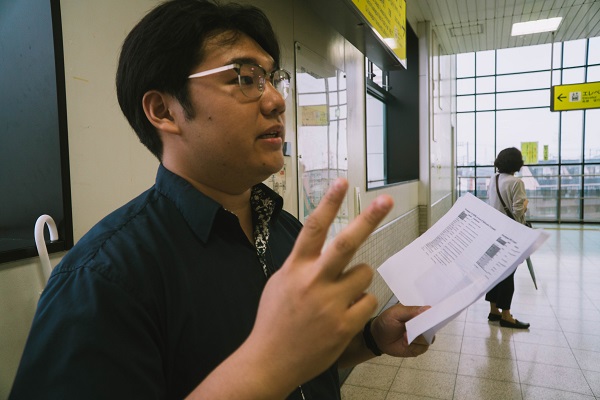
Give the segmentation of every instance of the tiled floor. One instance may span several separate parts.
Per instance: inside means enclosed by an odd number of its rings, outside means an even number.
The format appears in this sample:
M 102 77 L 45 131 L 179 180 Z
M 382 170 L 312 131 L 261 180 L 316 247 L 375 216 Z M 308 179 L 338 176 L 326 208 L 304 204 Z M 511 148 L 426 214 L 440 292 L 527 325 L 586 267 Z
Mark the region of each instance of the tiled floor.
M 396 359 L 385 355 L 358 366 L 351 372 L 342 387 L 342 400 L 458 399 L 463 400 L 507 399 L 542 400 L 561 399 L 583 400 L 600 399 L 600 225 L 548 225 L 536 224 L 549 232 L 551 236 L 531 258 L 535 268 L 539 289 L 535 290 L 525 263 L 518 268 L 515 281 L 516 288 L 511 311 L 516 318 L 532 323 L 528 331 L 500 328 L 497 322 L 487 322 L 489 306 L 482 298 L 437 333 L 435 342 L 424 355 L 413 359 Z

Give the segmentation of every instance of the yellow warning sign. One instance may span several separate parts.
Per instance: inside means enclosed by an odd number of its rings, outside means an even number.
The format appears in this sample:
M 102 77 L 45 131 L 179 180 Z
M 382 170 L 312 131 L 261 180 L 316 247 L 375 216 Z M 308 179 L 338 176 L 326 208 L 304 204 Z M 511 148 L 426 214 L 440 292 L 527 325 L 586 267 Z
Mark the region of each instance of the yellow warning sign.
M 600 82 L 590 82 L 588 83 L 574 84 L 553 86 L 551 92 L 551 111 L 561 111 L 576 110 L 596 108 L 600 108 Z

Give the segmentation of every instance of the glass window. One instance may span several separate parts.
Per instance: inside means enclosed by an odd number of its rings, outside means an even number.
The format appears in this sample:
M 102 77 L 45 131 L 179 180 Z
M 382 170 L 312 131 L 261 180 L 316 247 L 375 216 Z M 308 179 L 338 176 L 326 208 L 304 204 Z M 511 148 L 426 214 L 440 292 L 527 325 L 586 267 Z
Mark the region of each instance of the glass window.
M 545 88 L 550 87 L 550 71 L 546 71 L 542 72 L 528 73 L 505 75 L 497 76 L 497 92 L 534 89 Z
M 474 165 L 475 150 L 475 120 L 474 113 L 461 113 L 457 115 L 457 141 L 456 162 L 457 166 L 465 166 Z
M 583 218 L 585 221 L 596 222 L 600 222 L 600 164 L 595 165 L 587 165 L 584 169 L 585 176 L 583 194 L 584 199 L 583 206 Z
M 470 111 L 474 111 L 475 105 L 475 96 L 469 95 L 471 96 L 458 96 L 457 99 L 457 111 L 460 112 Z
M 582 192 L 581 165 L 576 165 L 567 167 L 563 166 L 561 169 L 560 184 L 560 216 L 562 221 L 579 221 L 580 219 L 581 202 Z
M 497 93 L 497 109 L 507 109 L 533 107 L 549 107 L 550 103 L 550 89 L 545 90 L 541 90 L 517 92 L 501 93 Z
M 600 66 L 595 66 L 591 67 L 588 67 L 587 71 L 587 75 L 586 82 L 596 82 L 600 81 Z
M 495 74 L 495 53 L 494 49 L 489 51 L 476 52 L 476 75 L 479 76 L 487 75 L 491 75 Z
M 600 164 L 587 164 L 585 167 L 585 173 L 588 174 L 596 176 L 594 175 L 596 175 L 600 176 Z
M 483 201 L 488 202 L 488 190 L 490 179 L 489 175 L 481 177 L 482 169 L 484 168 L 477 168 L 478 175 L 475 182 L 476 188 L 476 197 Z
M 538 160 L 548 160 L 543 163 L 558 163 L 558 149 L 559 113 L 553 113 L 547 108 L 540 108 L 538 109 L 528 109 L 500 111 L 496 112 L 496 143 L 497 149 L 502 149 L 510 147 L 522 148 L 521 144 L 525 142 L 530 143 L 537 143 L 538 155 Z M 543 156 L 546 151 L 547 157 Z
M 462 78 L 464 79 L 458 79 L 457 82 L 457 95 L 469 94 L 473 94 L 475 91 L 475 79 L 471 78 L 465 78 L 467 79 Z
M 329 105 L 332 106 L 336 106 L 344 104 L 347 104 L 346 93 L 345 87 L 338 90 L 335 87 L 335 85 L 330 84 L 328 88 L 330 92 L 329 93 Z
M 332 116 L 336 119 L 341 120 L 346 120 L 348 116 L 347 115 L 347 104 L 342 104 L 338 107 L 334 107 L 330 108 L 330 112 Z M 345 94 L 346 92 L 347 91 L 343 91 L 339 93 L 341 94 Z M 344 96 L 340 96 L 344 98 L 346 97 Z
M 313 93 L 307 92 L 302 94 L 302 96 L 298 96 L 298 105 L 302 106 L 311 105 L 322 105 L 326 104 L 327 97 L 325 93 Z M 307 80 L 303 79 L 307 75 L 305 75 L 296 78 L 297 86 L 301 84 Z M 325 87 L 325 85 L 322 86 Z
M 473 77 L 475 74 L 475 62 L 474 64 L 475 57 L 475 53 L 465 53 L 456 55 L 457 73 L 457 78 L 468 77 Z
M 476 169 L 477 178 L 477 197 L 487 202 L 488 196 L 489 184 L 491 180 L 495 173 L 495 168 L 492 166 L 488 167 L 480 167 Z
M 459 197 L 466 193 L 474 193 L 475 189 L 475 183 L 474 170 L 476 169 L 472 168 L 457 168 L 457 185 L 458 197 Z
M 589 192 L 589 198 L 584 198 L 584 211 L 583 220 L 586 222 L 600 222 L 600 191 L 597 189 L 600 187 L 600 183 L 596 180 L 594 188 L 586 189 L 585 195 L 587 196 Z
M 596 64 L 600 64 L 600 37 L 589 38 L 588 51 L 588 65 Z
M 586 45 L 587 41 L 585 38 L 580 40 L 568 41 L 563 43 L 564 47 L 563 54 L 563 67 L 568 68 L 566 67 L 580 66 L 585 65 L 586 49 Z
M 325 194 L 327 189 L 336 178 L 347 176 L 347 158 L 348 160 L 346 121 L 340 118 L 347 113 L 341 110 L 347 105 L 342 104 L 346 96 L 346 76 L 343 71 L 336 69 L 315 53 L 303 46 L 296 46 L 296 113 L 298 117 L 296 122 L 299 169 L 299 184 L 298 189 L 299 217 L 302 222 L 309 216 Z M 329 238 L 335 236 L 348 222 L 348 206 L 345 202 L 340 209 L 334 223 L 328 233 Z M 329 106 L 330 101 L 335 101 L 334 107 Z
M 483 178 L 487 180 L 488 180 L 484 186 L 483 185 L 483 189 L 487 192 L 489 185 L 489 180 L 493 177 L 495 173 L 495 169 L 492 165 L 491 167 L 481 167 L 477 168 L 477 175 L 479 178 Z M 494 159 L 495 161 L 495 156 Z
M 367 79 L 381 88 L 387 91 L 388 87 L 388 76 L 387 71 L 384 71 L 371 61 L 367 58 L 365 58 L 365 70 L 367 74 Z
M 544 45 L 539 45 L 513 48 L 501 49 L 497 51 L 497 73 L 499 74 L 545 70 L 550 69 L 551 65 L 551 47 L 549 43 Z
M 552 74 L 552 85 L 560 85 L 562 82 L 562 70 L 554 70 Z
M 476 93 L 493 93 L 495 90 L 495 77 L 491 76 L 493 77 L 490 77 L 476 78 Z
M 552 58 L 552 66 L 551 64 L 552 69 L 554 69 L 561 68 L 562 64 L 562 43 L 554 43 L 554 46 Z
M 495 94 L 487 94 L 483 95 L 476 95 L 476 110 L 479 111 L 485 111 L 494 110 L 495 108 Z
M 563 84 L 566 84 L 581 83 L 585 82 L 585 68 L 570 68 L 572 69 L 567 69 L 563 70 Z
M 368 175 L 367 188 L 372 189 L 379 187 L 385 186 L 385 174 L 383 166 L 385 161 L 383 155 L 384 154 L 368 154 L 367 159 L 367 171 Z
M 478 112 L 476 115 L 476 130 L 477 134 L 476 139 L 476 165 L 493 165 L 495 158 L 495 148 L 494 144 L 495 134 L 495 112 Z
M 366 102 L 367 120 L 366 138 L 367 142 L 366 146 L 367 152 L 367 188 L 373 188 L 385 185 L 385 172 L 384 168 L 385 162 L 384 156 L 385 140 L 385 106 L 383 102 L 370 94 L 367 94 Z
M 527 215 L 528 219 L 543 220 L 556 220 L 558 215 L 557 211 L 558 207 L 558 167 L 554 166 L 543 166 L 538 167 L 532 166 L 524 166 L 521 171 L 525 185 L 528 200 L 529 200 Z
M 598 134 L 600 125 L 600 109 L 585 110 L 585 153 L 584 158 L 586 162 L 600 162 L 600 134 Z
M 572 111 L 562 112 L 561 121 L 561 163 L 572 163 L 581 162 L 583 139 L 583 111 L 578 110 L 576 111 Z
M 489 180 L 485 175 L 485 169 L 491 167 L 497 151 L 509 147 L 518 147 L 523 153 L 526 163 L 521 172 L 530 201 L 528 218 L 541 221 L 587 221 L 600 222 L 600 138 L 598 127 L 600 123 L 600 109 L 578 110 L 558 112 L 550 112 L 550 87 L 555 85 L 576 84 L 586 82 L 600 82 L 600 37 L 567 42 L 496 50 L 472 53 L 460 57 L 461 68 L 466 79 L 457 84 L 457 110 L 457 132 L 456 159 L 459 195 L 470 192 L 482 199 L 486 199 Z

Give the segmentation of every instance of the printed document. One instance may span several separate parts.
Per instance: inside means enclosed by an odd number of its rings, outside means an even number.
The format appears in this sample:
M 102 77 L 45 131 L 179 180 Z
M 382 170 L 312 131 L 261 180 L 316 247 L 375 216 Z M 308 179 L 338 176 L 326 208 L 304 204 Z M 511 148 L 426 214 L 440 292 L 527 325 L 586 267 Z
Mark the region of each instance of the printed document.
M 434 225 L 416 240 L 383 263 L 377 270 L 400 302 L 405 305 L 429 305 L 433 307 L 407 322 L 407 330 L 409 344 L 421 333 L 430 344 L 436 332 L 508 276 L 550 236 L 542 230 L 529 228 L 513 220 L 474 196 L 468 193 L 457 200 L 453 207 Z

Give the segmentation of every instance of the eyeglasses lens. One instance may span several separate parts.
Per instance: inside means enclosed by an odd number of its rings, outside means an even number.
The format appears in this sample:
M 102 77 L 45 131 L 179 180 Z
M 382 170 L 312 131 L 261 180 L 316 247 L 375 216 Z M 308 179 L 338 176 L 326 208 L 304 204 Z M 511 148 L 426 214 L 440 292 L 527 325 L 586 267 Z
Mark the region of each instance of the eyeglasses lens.
M 260 68 L 256 66 L 244 64 L 240 66 L 239 75 L 239 81 L 240 87 L 243 93 L 248 97 L 252 98 L 256 98 L 260 97 L 264 89 L 264 80 L 265 82 L 264 72 Z
M 245 64 L 241 64 L 239 72 L 239 82 L 241 90 L 247 97 L 254 98 L 260 97 L 264 91 L 267 79 L 265 71 L 261 68 L 257 66 Z M 272 72 L 271 82 L 275 88 L 283 97 L 285 99 L 289 92 L 290 76 L 285 70 L 277 70 Z
M 278 70 L 273 72 L 272 82 L 277 91 L 282 95 L 284 99 L 289 95 L 290 78 L 289 74 L 283 70 Z

